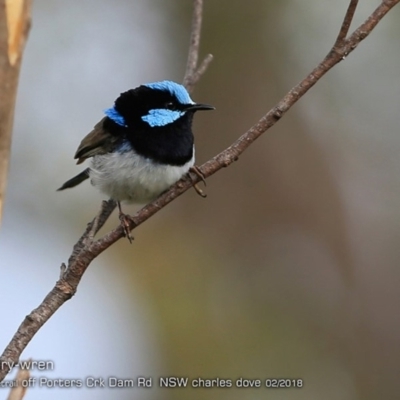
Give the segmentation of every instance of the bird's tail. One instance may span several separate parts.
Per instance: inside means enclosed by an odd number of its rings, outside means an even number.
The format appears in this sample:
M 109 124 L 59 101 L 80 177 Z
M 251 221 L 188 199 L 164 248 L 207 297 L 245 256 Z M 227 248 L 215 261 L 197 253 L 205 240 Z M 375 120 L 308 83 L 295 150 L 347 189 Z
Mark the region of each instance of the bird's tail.
M 76 186 L 85 180 L 89 178 L 89 176 L 90 168 L 87 168 L 79 174 L 69 180 L 62 185 L 57 191 L 60 191 L 68 188 L 72 188 Z

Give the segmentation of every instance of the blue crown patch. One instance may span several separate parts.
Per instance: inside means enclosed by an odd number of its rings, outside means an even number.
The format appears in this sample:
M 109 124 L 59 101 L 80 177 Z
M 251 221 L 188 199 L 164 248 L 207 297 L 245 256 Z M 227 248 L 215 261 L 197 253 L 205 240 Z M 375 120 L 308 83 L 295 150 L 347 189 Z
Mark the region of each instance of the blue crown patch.
M 156 82 L 152 83 L 144 84 L 144 86 L 157 90 L 165 91 L 169 92 L 172 96 L 176 97 L 178 101 L 182 104 L 194 104 L 193 100 L 190 98 L 189 94 L 185 88 L 185 87 L 172 81 L 164 80 L 165 81 Z

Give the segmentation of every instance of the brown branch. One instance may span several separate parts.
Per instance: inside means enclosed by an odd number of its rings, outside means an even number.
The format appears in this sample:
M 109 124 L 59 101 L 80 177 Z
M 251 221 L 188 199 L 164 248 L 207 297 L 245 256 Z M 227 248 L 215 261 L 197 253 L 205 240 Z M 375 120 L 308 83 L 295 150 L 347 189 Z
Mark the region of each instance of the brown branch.
M 200 79 L 201 77 L 206 71 L 209 65 L 213 59 L 213 55 L 208 53 L 206 57 L 205 57 L 200 65 L 194 73 L 192 74 L 190 82 L 191 88 L 193 88 L 197 83 Z
M 93 221 L 77 244 L 69 260 L 68 268 L 62 271 L 61 277 L 52 290 L 46 297 L 37 309 L 33 310 L 25 319 L 0 358 L 0 362 L 17 362 L 22 352 L 32 338 L 40 328 L 54 313 L 62 304 L 73 296 L 84 273 L 92 261 L 100 254 L 124 235 L 123 229 L 119 226 L 96 241 L 89 238 L 89 233 L 98 231 L 103 215 L 107 215 L 106 210 L 110 207 L 109 203 L 103 203 L 97 222 Z M 342 41 L 342 45 L 332 48 L 328 54 L 309 75 L 287 93 L 276 106 L 268 112 L 252 127 L 225 150 L 204 164 L 199 168 L 205 177 L 209 177 L 221 169 L 230 165 L 259 137 L 270 128 L 311 88 L 332 68 L 354 50 L 361 41 L 366 38 L 379 22 L 400 0 L 384 0 L 363 24 L 353 32 L 349 38 Z M 188 177 L 183 178 L 157 199 L 140 210 L 133 218 L 130 228 L 134 229 L 187 190 L 192 187 L 193 182 L 197 182 L 201 179 L 193 173 L 190 180 Z M 343 26 L 351 23 L 348 11 L 340 32 L 346 31 Z M 3 369 L 0 373 L 0 380 L 4 379 L 9 370 Z
M 183 80 L 183 84 L 190 93 L 193 91 L 194 87 L 200 78 L 204 73 L 212 60 L 212 55 L 208 54 L 202 62 L 199 68 L 197 70 L 201 32 L 201 28 L 203 9 L 203 0 L 193 0 L 193 11 L 190 41 L 187 64 L 185 75 Z
M 16 0 L 12 1 L 0 0 L 0 222 L 1 218 L 5 194 L 8 170 L 15 103 L 20 67 L 24 45 L 27 38 L 30 25 L 30 0 Z
M 339 47 L 343 45 L 349 31 L 350 27 L 352 21 L 358 4 L 358 0 L 351 0 L 349 5 L 345 16 L 340 30 L 337 38 L 335 42 L 334 47 L 335 48 Z
M 185 75 L 183 83 L 186 87 L 187 82 L 196 70 L 198 61 L 200 42 L 201 30 L 203 7 L 203 0 L 193 0 L 193 10 L 191 32 L 189 50 Z

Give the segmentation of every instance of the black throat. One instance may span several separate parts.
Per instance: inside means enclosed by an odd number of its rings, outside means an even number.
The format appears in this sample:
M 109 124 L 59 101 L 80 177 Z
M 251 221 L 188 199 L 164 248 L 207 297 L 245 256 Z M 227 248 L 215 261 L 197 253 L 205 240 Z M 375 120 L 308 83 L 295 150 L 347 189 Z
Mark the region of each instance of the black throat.
M 174 166 L 182 166 L 191 160 L 193 156 L 193 151 L 194 139 L 191 127 L 193 116 L 193 112 L 188 112 L 172 123 L 164 126 L 155 127 L 151 127 L 144 123 L 134 128 L 120 126 L 108 118 L 106 119 L 104 128 L 111 133 L 121 137 L 121 142 L 127 140 L 138 154 L 161 164 L 166 164 Z

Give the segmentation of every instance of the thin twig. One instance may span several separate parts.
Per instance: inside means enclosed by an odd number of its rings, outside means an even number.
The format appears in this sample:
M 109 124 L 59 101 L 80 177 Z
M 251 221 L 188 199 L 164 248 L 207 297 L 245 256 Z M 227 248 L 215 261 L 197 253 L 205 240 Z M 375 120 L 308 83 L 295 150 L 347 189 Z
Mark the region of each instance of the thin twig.
M 78 241 L 74 246 L 69 261 L 69 265 L 74 262 L 76 258 L 80 255 L 82 251 L 87 245 L 93 241 L 94 237 L 102 227 L 105 223 L 116 207 L 116 203 L 112 198 L 107 201 L 103 201 L 100 209 L 96 217 L 88 224 L 86 229 Z
M 208 54 L 203 60 L 199 67 L 197 69 L 192 76 L 190 83 L 191 83 L 192 87 L 194 87 L 206 71 L 209 65 L 213 59 L 213 55 L 212 54 Z
M 341 46 L 331 51 L 311 73 L 283 97 L 280 102 L 261 118 L 258 122 L 226 149 L 198 168 L 203 176 L 208 177 L 237 160 L 240 155 L 259 137 L 281 119 L 286 112 L 331 69 L 342 60 L 344 56 L 351 53 L 363 39 L 365 39 L 382 19 L 400 0 L 384 0 L 364 23 L 359 26 Z M 5 362 L 17 362 L 23 350 L 45 322 L 51 317 L 61 305 L 73 296 L 86 269 L 95 258 L 124 235 L 123 228 L 119 226 L 99 239 L 89 243 L 79 250 L 79 256 L 71 257 L 68 264 L 68 268 L 52 290 L 38 307 L 29 314 L 22 323 L 0 358 L 0 364 L 3 368 L 0 372 L 0 382 L 8 372 Z M 191 179 L 183 178 L 157 199 L 140 210 L 133 218 L 129 228 L 133 229 L 141 224 L 187 190 L 192 187 L 193 182 L 198 182 L 202 179 L 194 173 Z
M 339 47 L 343 45 L 349 31 L 350 27 L 352 21 L 358 4 L 358 0 L 351 0 L 349 5 L 340 30 L 337 38 L 333 47 L 335 48 Z
M 92 241 L 93 241 L 94 237 L 99 231 L 103 226 L 109 217 L 116 207 L 116 201 L 112 199 L 107 200 L 109 201 L 103 201 L 101 207 L 101 208 L 98 214 L 92 222 L 92 226 L 88 234 L 88 239 Z
M 203 0 L 193 0 L 193 11 L 191 29 L 190 43 L 189 47 L 187 63 L 183 84 L 190 93 L 193 89 L 195 84 L 193 80 L 197 68 L 199 53 L 201 30 L 203 7 Z
M 185 75 L 184 80 L 184 84 L 186 84 L 185 80 L 189 79 L 195 71 L 197 67 L 199 50 L 200 43 L 201 29 L 202 20 L 203 0 L 193 0 L 193 9 L 191 29 L 190 42 L 187 63 Z

